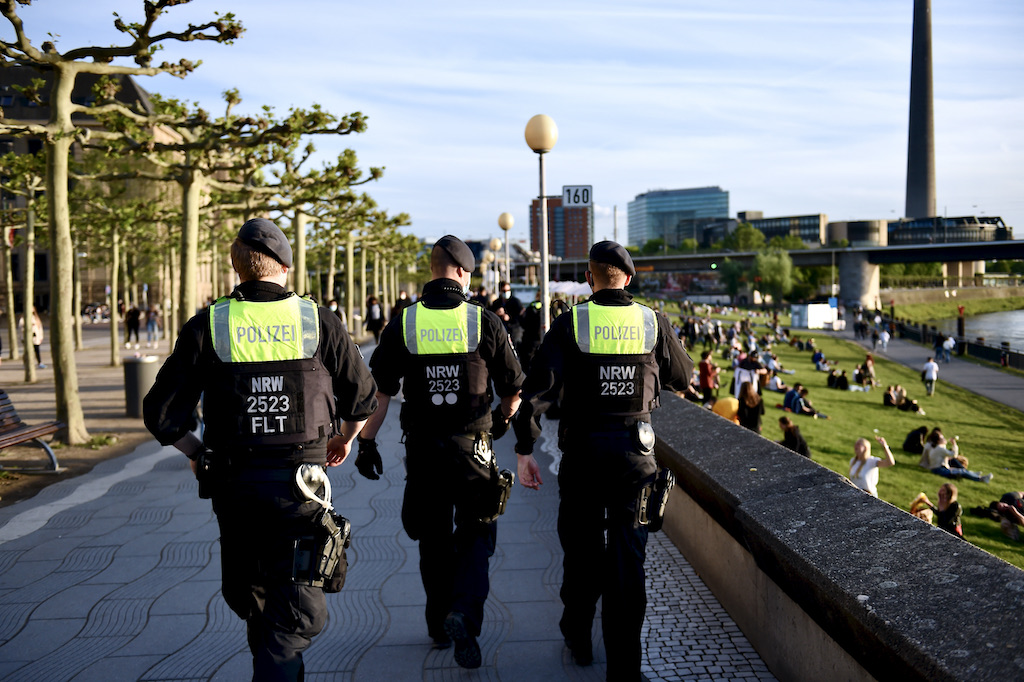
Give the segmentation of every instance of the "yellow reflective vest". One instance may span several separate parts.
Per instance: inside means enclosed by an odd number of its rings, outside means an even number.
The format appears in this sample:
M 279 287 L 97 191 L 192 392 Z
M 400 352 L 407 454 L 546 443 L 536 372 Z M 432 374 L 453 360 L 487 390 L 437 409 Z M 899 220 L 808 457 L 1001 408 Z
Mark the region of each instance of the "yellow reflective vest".
M 206 386 L 204 406 L 206 427 L 203 439 L 214 448 L 288 445 L 315 441 L 329 434 L 335 411 L 332 381 L 319 356 L 320 332 L 319 307 L 314 301 L 293 295 L 278 300 L 257 302 L 226 298 L 219 299 L 210 309 L 210 336 L 216 360 Z

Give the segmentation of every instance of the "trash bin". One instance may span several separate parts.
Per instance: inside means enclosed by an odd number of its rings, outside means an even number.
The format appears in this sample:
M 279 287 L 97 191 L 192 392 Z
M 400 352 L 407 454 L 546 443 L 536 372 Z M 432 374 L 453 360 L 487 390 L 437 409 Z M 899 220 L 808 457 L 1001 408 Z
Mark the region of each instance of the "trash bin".
M 127 417 L 142 417 L 143 399 L 155 382 L 156 376 L 161 365 L 157 356 L 125 357 L 123 361 L 125 383 L 126 413 Z

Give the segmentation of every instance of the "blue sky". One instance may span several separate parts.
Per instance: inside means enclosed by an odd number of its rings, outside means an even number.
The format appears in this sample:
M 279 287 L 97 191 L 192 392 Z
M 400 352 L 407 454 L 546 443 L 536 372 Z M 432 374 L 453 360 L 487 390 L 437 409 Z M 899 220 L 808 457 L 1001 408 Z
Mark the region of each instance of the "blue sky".
M 164 76 L 139 80 L 146 89 L 220 110 L 219 93 L 238 87 L 246 111 L 270 104 L 280 111 L 317 102 L 338 115 L 358 110 L 370 116 L 368 133 L 316 144 L 327 156 L 351 146 L 364 166 L 386 166 L 385 176 L 368 190 L 388 211 L 410 213 L 413 233 L 428 239 L 451 233 L 467 238 L 501 236 L 496 217 L 506 210 L 514 215 L 513 240 L 527 239 L 528 204 L 538 191 L 537 159 L 522 139 L 526 122 L 536 113 L 550 114 L 560 129 L 559 143 L 546 158 L 548 194 L 559 194 L 562 185 L 590 184 L 595 188 L 597 238 L 612 238 L 612 207 L 617 205 L 620 242 L 625 240 L 627 203 L 644 191 L 717 185 L 730 192 L 730 212 L 761 209 L 767 217 L 822 212 L 832 220 L 892 218 L 903 214 L 913 0 L 831 0 L 623 2 L 529 1 L 516 3 L 302 0 L 292 2 L 199 0 L 168 12 L 156 26 L 165 30 L 208 19 L 215 11 L 236 13 L 248 30 L 235 45 L 168 45 L 165 58 L 201 58 L 205 63 L 184 81 Z M 1024 237 L 1024 4 L 1019 0 L 932 0 L 938 211 L 950 215 L 1000 215 Z M 20 11 L 27 31 L 37 44 L 55 32 L 60 49 L 120 42 L 110 13 L 138 20 L 141 0 L 38 0 Z

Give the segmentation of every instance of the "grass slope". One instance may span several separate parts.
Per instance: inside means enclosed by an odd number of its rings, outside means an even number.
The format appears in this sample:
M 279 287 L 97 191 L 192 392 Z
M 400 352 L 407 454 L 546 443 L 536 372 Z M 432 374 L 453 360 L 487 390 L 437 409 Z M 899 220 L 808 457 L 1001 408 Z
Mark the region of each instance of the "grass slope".
M 1019 445 L 1010 434 L 1024 432 L 1024 414 L 939 380 L 934 397 L 926 397 L 919 370 L 908 368 L 875 355 L 877 379 L 884 385 L 901 383 L 926 412 L 925 417 L 882 406 L 882 390 L 876 388 L 868 392 L 841 392 L 826 387 L 827 374 L 813 370 L 809 354 L 786 345 L 774 348 L 784 366 L 797 372 L 785 377 L 787 384 L 797 380 L 809 388 L 809 397 L 818 410 L 832 417 L 828 420 L 801 418 L 797 422 L 810 446 L 814 460 L 846 477 L 854 443 L 861 436 L 873 441 L 873 454 L 879 456 L 879 445 L 872 440 L 876 433 L 885 437 L 896 458 L 896 467 L 880 470 L 879 497 L 907 511 L 917 493 L 926 492 L 933 503 L 937 502 L 936 491 L 947 480 L 917 466 L 919 456 L 903 452 L 901 446 L 907 433 L 921 426 L 939 426 L 948 437 L 960 435 L 961 451 L 970 459 L 970 469 L 996 475 L 990 485 L 966 480 L 953 481 L 959 489 L 959 500 L 965 511 L 963 522 L 966 540 L 1020 568 L 1024 568 L 1024 545 L 1004 538 L 996 522 L 968 515 L 967 510 L 975 506 L 985 506 L 1009 490 L 1024 490 L 1024 468 Z M 853 368 L 864 359 L 864 349 L 852 343 L 825 336 L 815 336 L 816 344 L 852 378 Z M 777 419 L 783 412 L 772 407 L 781 401 L 781 394 L 766 393 L 765 437 L 781 440 Z M 725 373 L 724 387 L 731 377 Z
M 905 304 L 896 306 L 896 314 L 899 318 L 912 320 L 918 322 L 958 318 L 958 306 L 963 305 L 967 316 L 1024 309 L 1024 297 L 1010 297 L 1008 298 L 971 299 L 950 299 L 946 301 L 933 303 Z

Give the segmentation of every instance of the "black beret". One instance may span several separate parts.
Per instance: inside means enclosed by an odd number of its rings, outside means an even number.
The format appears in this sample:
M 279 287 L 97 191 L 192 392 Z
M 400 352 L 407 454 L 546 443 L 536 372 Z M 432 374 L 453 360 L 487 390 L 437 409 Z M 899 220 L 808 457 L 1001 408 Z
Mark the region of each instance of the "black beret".
M 263 218 L 254 218 L 244 223 L 237 235 L 238 239 L 252 248 L 273 258 L 286 267 L 292 267 L 292 251 L 290 243 L 284 233 L 273 221 Z
M 440 239 L 435 243 L 434 248 L 440 248 L 444 250 L 457 265 L 468 272 L 473 272 L 475 269 L 475 257 L 472 251 L 463 241 L 456 237 L 451 235 L 446 235 Z
M 627 250 L 616 242 L 610 241 L 604 241 L 594 244 L 589 253 L 589 260 L 614 266 L 622 270 L 628 275 L 635 275 L 636 271 L 631 257 Z

